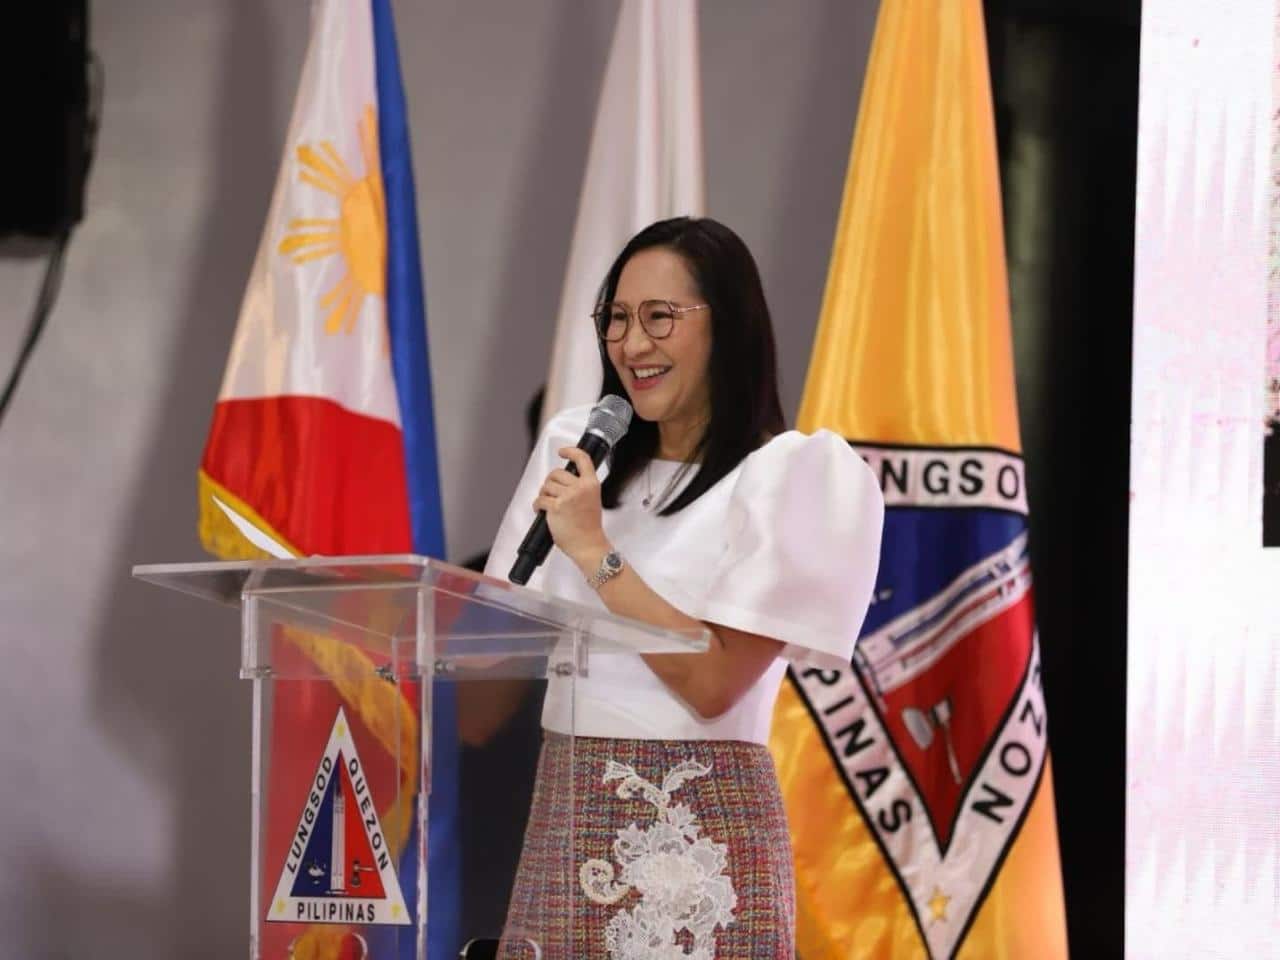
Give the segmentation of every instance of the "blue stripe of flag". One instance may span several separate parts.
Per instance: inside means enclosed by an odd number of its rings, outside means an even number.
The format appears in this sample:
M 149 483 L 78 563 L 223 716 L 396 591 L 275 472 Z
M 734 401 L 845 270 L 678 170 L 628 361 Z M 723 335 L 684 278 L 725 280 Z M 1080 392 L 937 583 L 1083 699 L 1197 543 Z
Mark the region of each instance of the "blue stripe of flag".
M 390 0 L 371 0 L 375 52 L 381 168 L 386 201 L 387 231 L 386 301 L 393 371 L 396 384 L 404 446 L 413 548 L 418 553 L 443 559 L 445 548 L 426 326 L 426 316 L 416 218 L 416 205 L 406 107 Z M 434 689 L 432 725 L 432 776 L 428 836 L 428 957 L 433 960 L 456 957 L 460 944 L 460 837 L 457 787 L 459 757 L 453 687 L 443 683 Z M 400 877 L 407 897 L 416 895 L 417 837 L 408 843 Z M 413 957 L 411 938 L 402 939 L 401 957 Z

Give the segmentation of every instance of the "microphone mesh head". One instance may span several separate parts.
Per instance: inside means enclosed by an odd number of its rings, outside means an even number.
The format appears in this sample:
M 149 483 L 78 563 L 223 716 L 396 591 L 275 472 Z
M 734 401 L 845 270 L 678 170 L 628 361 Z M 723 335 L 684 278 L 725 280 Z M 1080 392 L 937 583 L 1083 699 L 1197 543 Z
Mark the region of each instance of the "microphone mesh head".
M 605 396 L 593 407 L 587 422 L 587 430 L 595 433 L 605 439 L 610 448 L 627 432 L 633 413 L 632 407 L 625 398 L 610 394 Z

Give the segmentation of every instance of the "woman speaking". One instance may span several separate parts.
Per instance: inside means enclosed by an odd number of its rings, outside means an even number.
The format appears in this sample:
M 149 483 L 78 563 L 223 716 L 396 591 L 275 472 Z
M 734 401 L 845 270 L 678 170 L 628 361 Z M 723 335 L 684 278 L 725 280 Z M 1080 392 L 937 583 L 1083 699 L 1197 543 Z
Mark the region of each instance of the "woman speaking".
M 670 629 L 709 628 L 712 639 L 705 653 L 600 657 L 570 695 L 550 685 L 543 713 L 545 735 L 530 818 L 508 917 L 508 930 L 536 931 L 545 957 L 793 958 L 794 888 L 787 822 L 767 742 L 773 707 L 788 661 L 849 662 L 875 580 L 883 515 L 883 500 L 871 471 L 840 437 L 824 430 L 810 436 L 783 429 L 771 318 L 753 257 L 738 236 L 715 220 L 678 218 L 653 224 L 629 241 L 607 273 L 594 318 L 603 366 L 603 393 L 628 397 L 636 417 L 597 474 L 588 455 L 577 448 L 590 408 L 563 410 L 544 429 L 495 540 L 487 573 L 503 578 L 536 511 L 544 511 L 556 548 L 528 584 L 554 597 L 603 606 L 614 614 Z M 572 776 L 575 890 L 565 891 L 556 823 L 562 823 Z

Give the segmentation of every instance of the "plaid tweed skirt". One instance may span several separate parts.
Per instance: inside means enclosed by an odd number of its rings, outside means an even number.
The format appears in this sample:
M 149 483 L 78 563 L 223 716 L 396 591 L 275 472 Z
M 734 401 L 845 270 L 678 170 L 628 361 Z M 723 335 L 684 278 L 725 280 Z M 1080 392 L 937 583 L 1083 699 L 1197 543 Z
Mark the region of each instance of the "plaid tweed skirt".
M 773 762 L 766 746 L 736 741 L 668 741 L 571 738 L 547 732 L 541 752 L 532 805 L 500 954 L 506 960 L 539 956 L 544 960 L 792 960 L 794 956 L 794 885 L 789 835 Z

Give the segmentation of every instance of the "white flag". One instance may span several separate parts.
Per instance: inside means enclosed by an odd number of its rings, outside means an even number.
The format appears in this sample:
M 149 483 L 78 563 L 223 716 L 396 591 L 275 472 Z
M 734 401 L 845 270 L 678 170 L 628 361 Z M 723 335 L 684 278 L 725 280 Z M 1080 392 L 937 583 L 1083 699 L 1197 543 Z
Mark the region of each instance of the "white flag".
M 595 402 L 601 386 L 600 363 L 596 336 L 590 318 L 606 271 L 627 240 L 654 221 L 680 215 L 701 216 L 705 210 L 696 1 L 623 0 L 611 47 L 595 121 L 559 313 L 543 410 L 543 422 L 563 408 Z

